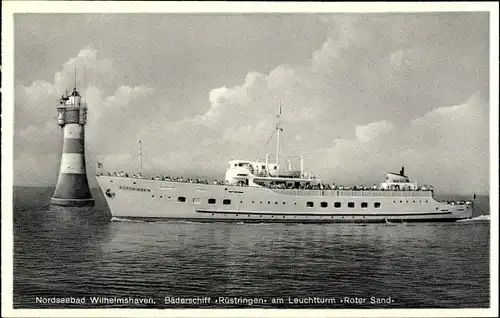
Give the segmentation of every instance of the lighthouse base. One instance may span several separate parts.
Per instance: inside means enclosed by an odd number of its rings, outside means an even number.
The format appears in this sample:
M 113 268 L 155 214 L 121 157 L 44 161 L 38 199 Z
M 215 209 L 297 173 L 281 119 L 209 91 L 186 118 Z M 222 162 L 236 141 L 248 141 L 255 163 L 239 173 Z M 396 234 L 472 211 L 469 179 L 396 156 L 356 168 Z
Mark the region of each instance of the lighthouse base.
M 92 198 L 82 199 L 69 199 L 57 198 L 53 197 L 52 199 L 51 197 L 51 205 L 61 206 L 74 207 L 94 206 L 95 202 L 96 201 Z

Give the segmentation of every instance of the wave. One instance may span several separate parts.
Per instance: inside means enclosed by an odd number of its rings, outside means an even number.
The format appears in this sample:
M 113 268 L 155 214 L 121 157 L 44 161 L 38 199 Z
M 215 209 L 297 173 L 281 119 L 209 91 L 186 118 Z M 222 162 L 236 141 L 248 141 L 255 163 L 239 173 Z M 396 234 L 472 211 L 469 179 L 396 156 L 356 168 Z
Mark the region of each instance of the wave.
M 113 222 L 129 222 L 140 223 L 144 223 L 147 221 L 135 219 L 120 218 L 118 217 L 112 217 L 110 221 Z
M 481 215 L 479 216 L 467 219 L 459 220 L 456 222 L 465 222 L 482 221 L 490 221 L 490 215 Z

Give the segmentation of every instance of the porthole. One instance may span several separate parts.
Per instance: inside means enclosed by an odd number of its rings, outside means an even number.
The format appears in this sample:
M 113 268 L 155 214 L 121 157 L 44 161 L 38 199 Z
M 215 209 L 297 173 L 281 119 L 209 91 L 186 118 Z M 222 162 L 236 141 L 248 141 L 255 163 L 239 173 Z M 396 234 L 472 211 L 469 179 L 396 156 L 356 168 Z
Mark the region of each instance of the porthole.
M 231 204 L 231 200 L 229 199 L 224 199 L 223 202 L 224 205 L 230 205 Z
M 326 202 L 321 202 L 320 206 L 323 208 L 327 208 L 328 207 L 328 203 Z
M 178 197 L 177 201 L 180 202 L 186 202 L 186 198 L 184 197 Z
M 355 207 L 355 203 L 353 202 L 349 202 L 348 205 L 349 208 L 354 208 Z
M 216 199 L 214 198 L 209 198 L 208 200 L 208 204 L 216 204 Z
M 334 205 L 335 208 L 340 208 L 341 206 L 341 202 L 335 202 Z
M 240 201 L 240 203 L 243 203 L 243 201 Z
M 361 208 L 367 208 L 368 207 L 368 203 L 366 202 L 362 202 L 361 204 Z
M 374 205 L 375 208 L 380 208 L 381 204 L 380 202 L 375 202 Z
M 312 201 L 308 201 L 306 204 L 306 207 L 314 207 L 314 203 Z
M 133 183 L 134 184 L 136 184 L 135 180 Z

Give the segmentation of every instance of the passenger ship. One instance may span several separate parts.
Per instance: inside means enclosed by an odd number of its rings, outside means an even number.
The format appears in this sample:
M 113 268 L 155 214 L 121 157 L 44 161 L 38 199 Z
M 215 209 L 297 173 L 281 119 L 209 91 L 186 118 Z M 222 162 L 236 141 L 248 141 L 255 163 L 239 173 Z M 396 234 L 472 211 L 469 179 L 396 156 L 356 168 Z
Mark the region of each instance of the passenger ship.
M 107 175 L 100 173 L 96 176 L 107 202 L 113 217 L 122 218 L 171 219 L 196 221 L 279 222 L 316 223 L 345 222 L 415 222 L 454 221 L 473 217 L 474 201 L 448 202 L 440 202 L 435 199 L 431 188 L 419 186 L 405 175 L 404 168 L 398 173 L 388 172 L 385 181 L 378 186 L 357 188 L 324 186 L 316 176 L 303 171 L 303 160 L 300 156 L 300 169 L 291 169 L 290 160 L 287 170 L 279 166 L 279 142 L 281 105 L 276 126 L 276 161 L 270 164 L 268 154 L 265 161 L 253 160 L 230 160 L 225 174 L 225 180 L 223 184 L 170 179 L 161 177 L 153 178 L 145 178 L 140 175 L 131 177 L 127 175 Z

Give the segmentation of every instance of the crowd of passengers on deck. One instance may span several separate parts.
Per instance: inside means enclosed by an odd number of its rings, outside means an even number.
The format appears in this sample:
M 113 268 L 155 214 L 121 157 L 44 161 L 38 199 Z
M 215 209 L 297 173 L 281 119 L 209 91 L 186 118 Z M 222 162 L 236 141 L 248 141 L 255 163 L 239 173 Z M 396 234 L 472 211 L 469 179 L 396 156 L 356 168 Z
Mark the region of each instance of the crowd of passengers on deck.
M 432 186 L 422 185 L 424 186 L 418 186 L 415 190 L 408 186 L 393 186 L 389 189 L 385 189 L 382 187 L 375 184 L 371 186 L 361 185 L 349 186 L 324 183 L 310 184 L 297 184 L 275 183 L 271 183 L 268 185 L 262 182 L 254 182 L 257 184 L 268 187 L 274 189 L 291 189 L 314 190 L 342 190 L 365 191 L 426 191 L 433 191 Z
M 269 185 L 262 182 L 255 181 L 256 184 L 273 189 L 286 189 L 309 190 L 342 190 L 365 191 L 433 191 L 433 187 L 426 185 L 419 186 L 415 189 L 413 189 L 408 186 L 401 186 L 397 185 L 387 189 L 377 185 L 369 186 L 361 185 L 349 186 L 324 183 L 308 184 L 304 183 L 294 184 L 279 183 L 271 182 Z M 226 181 L 210 180 L 199 178 L 186 178 L 182 177 L 158 176 L 145 177 L 138 174 L 129 175 L 129 174 L 122 171 L 121 172 L 107 173 L 108 176 L 113 176 L 131 178 L 147 179 L 161 181 L 192 183 L 202 184 L 225 185 L 248 186 L 245 182 L 242 181 L 234 183 L 230 183 Z

